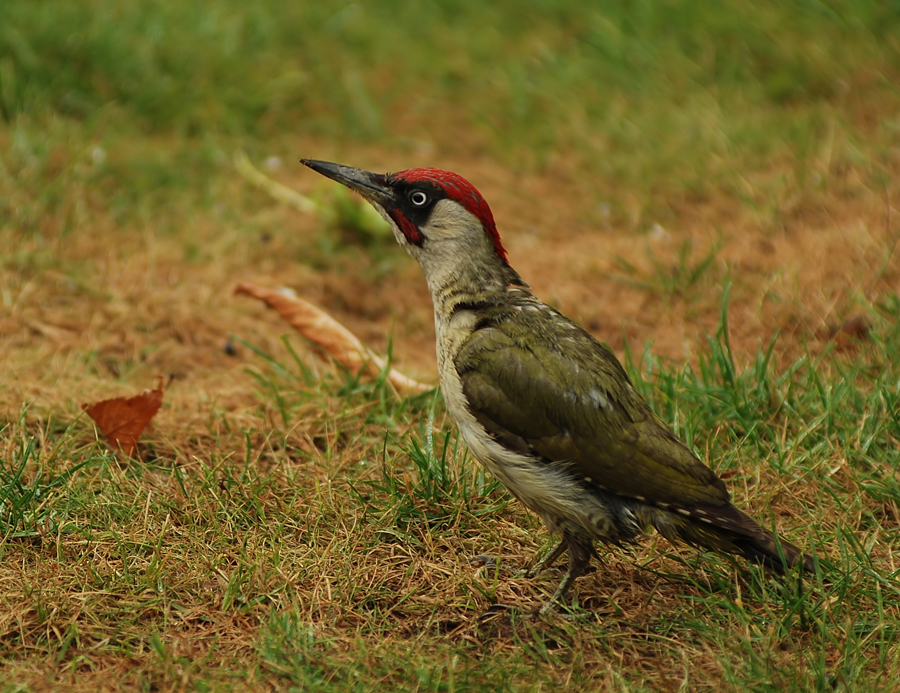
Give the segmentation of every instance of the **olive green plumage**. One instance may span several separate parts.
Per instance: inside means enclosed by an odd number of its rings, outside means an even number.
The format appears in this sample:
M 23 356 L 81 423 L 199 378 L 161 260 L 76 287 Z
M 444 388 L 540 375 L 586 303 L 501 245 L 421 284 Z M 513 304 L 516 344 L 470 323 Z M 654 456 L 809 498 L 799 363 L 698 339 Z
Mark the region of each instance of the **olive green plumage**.
M 593 494 L 612 499 L 613 521 L 609 530 L 569 526 L 566 530 L 578 540 L 632 541 L 652 525 L 668 538 L 744 556 L 781 572 L 802 559 L 806 568 L 812 570 L 812 560 L 784 541 L 780 553 L 772 535 L 731 503 L 724 482 L 663 424 L 632 385 L 626 373 L 610 350 L 559 312 L 541 303 L 523 288 L 495 301 L 463 306 L 476 311 L 475 328 L 463 342 L 454 359 L 471 413 L 489 434 L 505 446 L 548 464 L 557 464 Z M 621 514 L 634 515 L 635 522 L 618 521 Z
M 479 326 L 464 343 L 455 360 L 472 412 L 489 431 L 510 441 L 514 437 L 542 459 L 569 462 L 573 472 L 592 478 L 600 486 L 629 497 L 642 497 L 650 502 L 720 505 L 729 501 L 724 484 L 706 467 L 663 425 L 631 385 L 626 373 L 609 349 L 560 314 L 544 306 L 529 310 L 536 302 L 524 298 L 517 302 L 479 312 Z M 536 332 L 544 337 L 536 343 L 528 337 Z

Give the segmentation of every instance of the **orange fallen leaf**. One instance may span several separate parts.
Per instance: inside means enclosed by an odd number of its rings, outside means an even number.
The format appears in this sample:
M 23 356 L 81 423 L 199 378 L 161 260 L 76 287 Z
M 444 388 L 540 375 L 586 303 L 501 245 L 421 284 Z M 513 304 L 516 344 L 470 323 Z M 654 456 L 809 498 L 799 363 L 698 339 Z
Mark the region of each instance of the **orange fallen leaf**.
M 163 398 L 162 377 L 159 377 L 157 387 L 130 398 L 121 397 L 104 400 L 90 405 L 81 405 L 95 422 L 103 435 L 114 449 L 118 449 L 127 457 L 132 457 L 139 437 L 161 406 Z
M 321 309 L 299 297 L 289 288 L 267 289 L 243 282 L 236 287 L 234 293 L 240 295 L 248 295 L 263 301 L 303 336 L 323 349 L 339 363 L 352 372 L 364 371 L 374 377 L 380 376 L 386 365 L 385 360 L 371 352 L 352 332 Z M 415 380 L 391 368 L 387 374 L 387 379 L 397 390 L 412 392 L 426 392 L 434 387 Z

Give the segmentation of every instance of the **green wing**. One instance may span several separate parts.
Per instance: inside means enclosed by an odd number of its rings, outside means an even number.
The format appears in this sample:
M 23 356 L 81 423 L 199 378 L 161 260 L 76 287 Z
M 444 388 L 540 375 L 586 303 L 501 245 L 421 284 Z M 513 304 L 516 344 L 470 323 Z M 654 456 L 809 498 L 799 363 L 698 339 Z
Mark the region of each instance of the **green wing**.
M 597 486 L 623 496 L 642 499 L 650 503 L 685 508 L 696 506 L 717 507 L 730 503 L 724 483 L 707 467 L 660 421 L 630 383 L 626 373 L 610 350 L 562 315 L 545 306 L 493 310 L 464 343 L 455 360 L 472 414 L 502 444 L 553 462 L 562 462 Z M 537 343 L 527 335 L 539 335 Z

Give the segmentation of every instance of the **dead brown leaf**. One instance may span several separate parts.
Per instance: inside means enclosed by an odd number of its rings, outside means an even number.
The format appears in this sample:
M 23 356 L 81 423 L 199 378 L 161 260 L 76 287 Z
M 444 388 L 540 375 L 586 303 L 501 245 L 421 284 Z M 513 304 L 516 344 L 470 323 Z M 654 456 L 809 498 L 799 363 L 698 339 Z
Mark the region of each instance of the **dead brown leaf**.
M 138 439 L 150 421 L 160 409 L 163 400 L 162 377 L 159 377 L 157 387 L 130 398 L 121 397 L 104 400 L 90 405 L 81 405 L 95 422 L 103 435 L 114 449 L 118 449 L 127 457 L 132 457 L 136 448 Z
M 238 295 L 247 295 L 259 299 L 278 312 L 280 316 L 302 335 L 328 353 L 340 364 L 352 372 L 364 371 L 374 377 L 379 376 L 386 366 L 385 360 L 372 352 L 348 329 L 321 309 L 298 297 L 295 292 L 288 288 L 268 289 L 241 282 L 233 292 Z M 391 368 L 388 372 L 387 379 L 397 390 L 405 392 L 425 392 L 433 388 Z

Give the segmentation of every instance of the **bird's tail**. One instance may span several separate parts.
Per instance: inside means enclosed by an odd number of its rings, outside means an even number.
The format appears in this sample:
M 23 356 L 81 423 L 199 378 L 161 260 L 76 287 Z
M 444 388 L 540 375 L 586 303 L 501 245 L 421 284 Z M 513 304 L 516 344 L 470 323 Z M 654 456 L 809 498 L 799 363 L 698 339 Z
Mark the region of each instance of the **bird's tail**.
M 793 544 L 778 538 L 732 504 L 719 507 L 685 508 L 689 514 L 670 515 L 667 521 L 654 523 L 662 535 L 671 540 L 680 540 L 696 546 L 739 555 L 753 562 L 761 564 L 779 574 L 784 574 L 799 564 L 805 572 L 815 573 L 815 565 L 812 557 Z
M 798 564 L 802 565 L 804 572 L 815 573 L 815 566 L 812 556 L 803 552 L 800 548 L 782 539 L 777 538 L 772 534 L 761 528 L 760 534 L 753 536 L 735 536 L 732 541 L 735 549 L 732 553 L 737 553 L 752 561 L 759 563 L 780 574 L 784 574 Z

